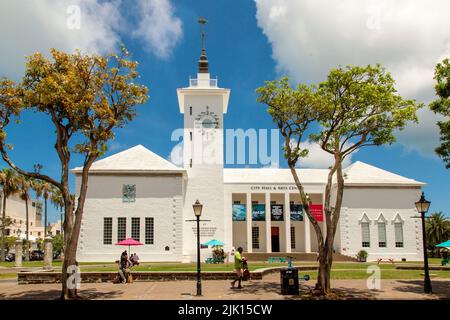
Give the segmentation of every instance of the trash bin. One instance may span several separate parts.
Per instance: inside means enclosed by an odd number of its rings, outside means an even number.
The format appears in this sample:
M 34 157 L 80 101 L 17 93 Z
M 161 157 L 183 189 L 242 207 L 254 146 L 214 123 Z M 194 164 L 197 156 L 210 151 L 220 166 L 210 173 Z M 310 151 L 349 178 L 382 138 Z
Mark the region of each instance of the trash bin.
M 280 270 L 281 286 L 281 294 L 290 295 L 299 295 L 299 288 L 298 269 L 296 268 L 283 268 Z

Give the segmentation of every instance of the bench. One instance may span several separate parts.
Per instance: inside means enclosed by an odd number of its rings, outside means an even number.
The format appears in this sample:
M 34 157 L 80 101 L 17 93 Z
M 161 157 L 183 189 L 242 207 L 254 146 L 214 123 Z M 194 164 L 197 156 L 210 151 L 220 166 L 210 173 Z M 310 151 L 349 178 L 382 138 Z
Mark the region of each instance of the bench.
M 268 263 L 276 263 L 274 262 L 286 263 L 286 258 L 282 257 L 269 257 L 268 259 Z
M 390 263 L 395 264 L 394 259 L 392 258 L 380 258 L 378 259 L 377 260 L 377 264 L 378 264 L 384 260 L 385 261 L 392 262 Z

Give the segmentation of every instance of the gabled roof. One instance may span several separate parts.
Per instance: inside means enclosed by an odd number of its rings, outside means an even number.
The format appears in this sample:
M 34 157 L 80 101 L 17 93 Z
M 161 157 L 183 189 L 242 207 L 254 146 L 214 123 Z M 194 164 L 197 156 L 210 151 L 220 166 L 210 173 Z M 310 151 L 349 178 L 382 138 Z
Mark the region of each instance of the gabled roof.
M 398 175 L 362 162 L 358 161 L 344 169 L 345 186 L 381 186 L 418 187 L 426 185 L 421 182 Z M 224 171 L 224 183 L 229 184 L 276 183 L 295 184 L 290 169 L 270 168 L 226 168 Z M 297 169 L 298 176 L 303 184 L 319 184 L 326 185 L 329 169 Z
M 142 145 L 138 145 L 105 158 L 95 161 L 88 172 L 101 173 L 144 173 L 148 172 L 169 173 L 185 172 L 185 170 L 177 166 L 149 150 Z M 83 167 L 79 167 L 72 169 L 72 173 L 81 173 Z
M 356 186 L 360 185 L 383 186 L 424 186 L 425 183 L 417 181 L 413 179 L 407 178 L 382 169 L 373 166 L 359 161 L 357 161 L 344 169 L 344 180 L 346 186 Z

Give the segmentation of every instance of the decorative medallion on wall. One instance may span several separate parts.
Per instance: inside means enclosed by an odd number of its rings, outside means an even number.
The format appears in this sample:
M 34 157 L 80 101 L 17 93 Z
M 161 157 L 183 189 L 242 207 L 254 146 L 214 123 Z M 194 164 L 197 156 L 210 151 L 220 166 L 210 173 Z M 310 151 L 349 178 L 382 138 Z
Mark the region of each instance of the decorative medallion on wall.
M 132 185 L 124 184 L 123 187 L 123 202 L 135 202 L 136 200 L 136 185 Z

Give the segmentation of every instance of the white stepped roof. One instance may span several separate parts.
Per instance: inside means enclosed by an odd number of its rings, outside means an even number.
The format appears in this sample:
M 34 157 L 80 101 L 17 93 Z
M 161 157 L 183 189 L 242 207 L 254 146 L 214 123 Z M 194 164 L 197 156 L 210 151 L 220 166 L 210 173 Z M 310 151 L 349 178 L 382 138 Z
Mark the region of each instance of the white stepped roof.
M 345 185 L 350 186 L 366 185 L 367 186 L 423 186 L 426 184 L 421 182 L 398 175 L 362 162 L 358 161 L 344 169 L 345 178 Z M 224 182 L 231 184 L 278 183 L 283 184 L 295 184 L 290 169 L 266 168 L 244 168 L 232 169 L 226 168 L 224 171 Z M 326 184 L 329 169 L 296 169 L 301 182 L 305 184 Z
M 184 172 L 185 170 L 176 166 L 172 163 L 149 150 L 142 145 L 138 145 L 110 156 L 96 161 L 92 165 L 89 172 L 119 173 L 117 172 L 136 173 L 152 172 L 169 173 Z M 79 173 L 82 171 L 82 167 L 77 167 L 71 171 L 75 173 Z
M 369 185 L 392 186 L 424 186 L 425 183 L 417 181 L 413 179 L 407 178 L 382 169 L 373 166 L 359 161 L 357 161 L 344 169 L 344 179 L 346 185 L 364 185 L 371 184 Z

